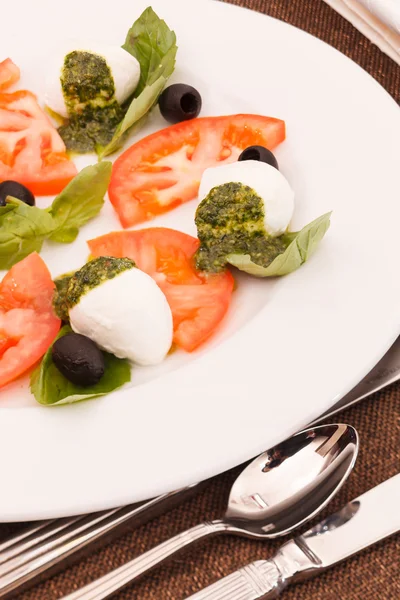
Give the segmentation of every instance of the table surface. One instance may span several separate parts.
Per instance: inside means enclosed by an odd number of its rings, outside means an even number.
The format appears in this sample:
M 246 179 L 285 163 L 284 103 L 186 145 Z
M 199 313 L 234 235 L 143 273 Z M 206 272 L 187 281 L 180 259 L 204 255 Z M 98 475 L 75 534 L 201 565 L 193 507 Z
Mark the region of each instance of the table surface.
M 204 520 L 216 518 L 223 513 L 229 486 L 238 472 L 237 468 L 214 479 L 203 493 L 173 511 L 133 532 L 128 532 L 113 543 L 44 583 L 19 596 L 20 600 L 55 600 L 100 576 L 175 534 Z M 115 596 L 116 600 L 180 600 L 250 561 L 270 557 L 281 542 L 254 542 L 232 537 L 213 539 L 178 558 L 137 584 Z M 399 471 L 400 443 L 400 385 L 394 385 L 388 390 L 378 394 L 341 414 L 338 420 L 352 424 L 359 431 L 361 442 L 359 459 L 351 478 L 325 512 L 327 514 Z M 235 4 L 268 14 L 305 30 L 335 47 L 351 58 L 377 79 L 396 100 L 400 103 L 400 68 L 321 0 L 229 0 Z M 290 588 L 283 597 L 287 600 L 394 600 L 400 598 L 400 536 L 395 536 L 311 581 Z M 0 539 L 3 539 L 21 525 L 1 525 Z

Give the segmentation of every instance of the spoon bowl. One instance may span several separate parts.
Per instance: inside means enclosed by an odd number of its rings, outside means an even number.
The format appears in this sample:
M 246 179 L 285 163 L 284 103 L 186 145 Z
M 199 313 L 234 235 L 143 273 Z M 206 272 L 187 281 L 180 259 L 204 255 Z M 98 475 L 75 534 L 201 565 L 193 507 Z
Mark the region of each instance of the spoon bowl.
M 358 434 L 352 426 L 340 424 L 315 427 L 301 432 L 259 456 L 244 469 L 232 486 L 223 522 L 229 527 L 233 526 L 236 533 L 241 533 L 255 537 L 277 537 L 288 533 L 312 518 L 327 505 L 347 479 L 355 463 L 358 449 Z

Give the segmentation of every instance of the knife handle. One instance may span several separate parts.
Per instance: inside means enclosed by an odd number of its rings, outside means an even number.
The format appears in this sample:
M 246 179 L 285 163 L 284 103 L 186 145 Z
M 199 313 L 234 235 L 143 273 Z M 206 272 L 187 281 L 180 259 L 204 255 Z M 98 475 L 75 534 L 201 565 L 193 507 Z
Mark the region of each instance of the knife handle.
M 213 584 L 190 597 L 190 600 L 224 600 L 233 598 L 243 600 L 269 600 L 277 597 L 285 588 L 288 582 L 284 578 L 273 560 L 260 560 L 249 564 Z

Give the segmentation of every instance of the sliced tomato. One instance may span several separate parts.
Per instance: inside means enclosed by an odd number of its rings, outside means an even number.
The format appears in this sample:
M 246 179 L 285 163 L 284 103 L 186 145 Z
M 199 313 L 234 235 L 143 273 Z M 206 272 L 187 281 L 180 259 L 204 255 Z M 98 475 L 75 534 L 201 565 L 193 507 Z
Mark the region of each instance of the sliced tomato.
M 173 315 L 174 327 L 174 342 L 188 352 L 193 351 L 211 336 L 224 317 L 229 307 L 234 284 L 233 277 L 229 271 L 219 274 L 208 274 L 195 270 L 193 256 L 199 245 L 199 240 L 181 232 L 165 228 L 150 228 L 145 230 L 113 232 L 88 242 L 91 253 L 95 257 L 100 256 L 125 257 L 133 259 L 139 268 L 153 277 L 164 293 L 168 301 Z
M 54 315 L 52 301 L 55 287 L 47 267 L 37 253 L 33 253 L 13 267 L 6 275 L 0 284 L 0 388 L 18 377 L 31 368 L 46 352 L 54 340 L 59 330 L 61 321 Z
M 69 160 L 64 143 L 48 117 L 39 105 L 35 95 L 28 91 L 19 91 L 12 93 L 0 92 L 0 182 L 6 180 L 12 180 L 20 182 L 30 189 L 35 195 L 54 195 L 60 193 L 76 174 L 77 170 L 73 162 Z M 17 67 L 8 59 L 0 64 L 0 90 L 15 80 Z
M 262 145 L 272 149 L 285 139 L 285 123 L 278 119 L 256 115 L 235 115 L 222 117 L 210 117 L 191 120 L 169 127 L 143 139 L 126 150 L 115 162 L 109 189 L 109 196 L 124 228 L 150 219 L 196 197 L 204 169 L 223 163 L 235 162 L 242 150 L 251 145 Z
M 15 65 L 11 59 L 9 57 L 0 63 L 0 90 L 3 90 L 9 87 L 13 84 L 19 81 L 20 75 L 20 70 L 17 65 Z

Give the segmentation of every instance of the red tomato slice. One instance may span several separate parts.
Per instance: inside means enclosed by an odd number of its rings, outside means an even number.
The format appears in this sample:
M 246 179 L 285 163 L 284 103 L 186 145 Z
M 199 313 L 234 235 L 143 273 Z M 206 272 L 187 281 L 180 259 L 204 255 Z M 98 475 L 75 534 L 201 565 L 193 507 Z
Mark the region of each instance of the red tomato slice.
M 5 93 L 0 91 L 0 182 L 6 180 L 14 180 L 26 185 L 35 195 L 55 195 L 62 191 L 71 180 L 77 174 L 77 170 L 73 162 L 69 160 L 64 143 L 48 117 L 40 107 L 34 94 L 28 91 L 19 91 L 12 93 Z M 17 75 L 16 66 L 8 59 L 0 64 L 0 90 L 12 83 Z
M 59 330 L 61 321 L 54 315 L 52 301 L 55 287 L 47 267 L 37 253 L 33 253 L 13 267 L 6 275 L 0 284 L 0 388 L 18 377 L 32 367 L 43 356 L 54 340 Z
M 196 197 L 202 175 L 205 169 L 224 162 L 228 163 L 236 161 L 243 148 L 253 145 L 262 145 L 272 149 L 285 139 L 285 123 L 277 119 L 255 115 L 236 115 L 223 117 L 210 117 L 191 120 L 169 127 L 143 139 L 126 150 L 115 162 L 109 189 L 109 196 L 125 228 L 150 219 Z
M 20 70 L 17 65 L 15 65 L 11 59 L 8 58 L 0 63 L 0 90 L 3 90 L 9 87 L 14 83 L 19 82 L 20 74 Z
M 165 228 L 150 228 L 145 230 L 113 232 L 88 242 L 91 253 L 95 257 L 100 256 L 125 257 L 133 259 L 139 268 L 152 276 L 163 291 L 168 301 L 173 315 L 174 325 L 174 342 L 188 352 L 193 351 L 209 338 L 223 319 L 229 306 L 235 280 L 229 271 L 219 274 L 212 275 L 197 271 L 193 263 L 193 256 L 199 245 L 199 240 L 181 232 Z

